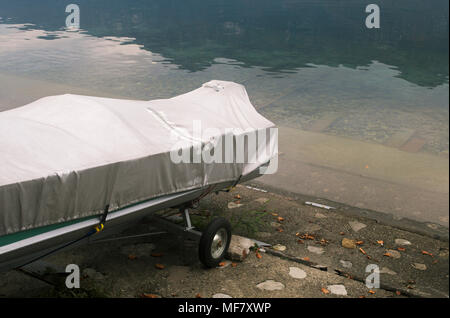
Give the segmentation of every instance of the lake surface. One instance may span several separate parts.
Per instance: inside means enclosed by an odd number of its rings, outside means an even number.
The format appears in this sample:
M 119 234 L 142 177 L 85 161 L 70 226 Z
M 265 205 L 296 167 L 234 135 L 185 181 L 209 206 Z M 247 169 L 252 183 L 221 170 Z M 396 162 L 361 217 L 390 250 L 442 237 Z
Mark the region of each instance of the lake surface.
M 205 0 L 67 1 L 0 1 L 0 111 L 19 106 L 46 95 L 71 92 L 146 100 L 171 97 L 191 90 L 212 79 L 229 80 L 245 85 L 251 100 L 261 113 L 281 127 L 331 136 L 385 147 L 411 155 L 424 155 L 448 160 L 449 128 L 448 0 L 377 0 L 381 13 L 381 29 L 368 29 L 365 25 L 365 1 L 307 0 Z M 73 1 L 80 6 L 80 31 L 66 31 L 66 6 Z M 448 194 L 448 184 L 435 182 L 432 191 Z M 353 166 L 338 167 L 351 173 L 358 170 Z M 448 215 L 448 199 L 437 199 L 446 207 Z M 444 167 L 442 173 L 448 173 L 448 165 Z M 405 186 L 418 186 L 408 181 Z M 339 163 L 339 154 L 332 159 Z M 448 224 L 448 217 L 439 222 Z M 327 196 L 327 191 L 316 194 Z M 408 167 L 409 158 L 403 163 Z

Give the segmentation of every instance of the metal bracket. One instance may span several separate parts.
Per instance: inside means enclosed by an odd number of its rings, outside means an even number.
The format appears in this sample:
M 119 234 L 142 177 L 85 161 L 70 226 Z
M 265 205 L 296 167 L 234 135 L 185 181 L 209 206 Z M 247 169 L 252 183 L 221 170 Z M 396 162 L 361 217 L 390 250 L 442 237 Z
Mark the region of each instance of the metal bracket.
M 185 231 L 189 231 L 194 229 L 191 222 L 189 213 L 189 209 L 187 208 L 182 207 L 181 209 L 180 207 L 180 212 L 182 213 L 185 225 Z

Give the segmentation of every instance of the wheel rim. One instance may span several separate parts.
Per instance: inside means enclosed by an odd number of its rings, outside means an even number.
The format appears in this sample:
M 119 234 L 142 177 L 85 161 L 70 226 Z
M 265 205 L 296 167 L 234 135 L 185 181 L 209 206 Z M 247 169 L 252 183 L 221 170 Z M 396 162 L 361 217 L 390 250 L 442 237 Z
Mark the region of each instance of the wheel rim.
M 216 233 L 213 239 L 211 246 L 211 253 L 212 257 L 216 259 L 221 257 L 226 247 L 228 239 L 228 234 L 226 230 L 227 229 L 220 228 Z

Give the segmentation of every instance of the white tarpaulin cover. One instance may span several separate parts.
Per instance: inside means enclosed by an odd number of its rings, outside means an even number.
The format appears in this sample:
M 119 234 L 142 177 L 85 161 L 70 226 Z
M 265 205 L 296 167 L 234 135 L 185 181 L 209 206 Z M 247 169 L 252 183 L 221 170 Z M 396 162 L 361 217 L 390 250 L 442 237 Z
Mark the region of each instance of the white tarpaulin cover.
M 258 161 L 237 163 L 196 162 L 175 162 L 170 154 L 176 142 L 180 140 L 185 150 L 195 140 L 201 140 L 202 145 L 213 144 L 226 135 L 225 129 L 238 128 L 251 134 L 274 127 L 273 123 L 258 114 L 250 102 L 243 86 L 231 82 L 211 81 L 196 90 L 170 99 L 147 101 L 124 100 L 74 95 L 63 95 L 46 97 L 21 107 L 0 113 L 0 236 L 24 230 L 102 213 L 107 204 L 112 210 L 155 197 L 196 188 L 215 183 L 235 180 L 257 168 L 275 156 L 277 151 L 274 139 L 267 135 L 267 140 L 258 139 Z M 195 134 L 200 123 L 203 134 Z M 235 139 L 239 132 L 231 134 Z

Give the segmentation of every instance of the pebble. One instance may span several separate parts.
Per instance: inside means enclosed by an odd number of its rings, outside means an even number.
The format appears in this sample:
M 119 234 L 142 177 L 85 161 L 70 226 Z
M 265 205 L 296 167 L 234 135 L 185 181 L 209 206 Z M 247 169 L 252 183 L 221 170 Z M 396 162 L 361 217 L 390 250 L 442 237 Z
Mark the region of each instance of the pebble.
M 245 258 L 250 252 L 250 247 L 254 246 L 254 241 L 245 237 L 240 236 L 236 235 L 232 235 L 232 236 L 229 248 L 226 257 L 231 260 L 234 261 L 243 261 Z
M 389 249 L 388 248 L 387 253 L 391 254 L 392 258 L 397 259 L 399 259 L 401 257 L 401 253 L 400 252 L 396 250 Z
M 408 241 L 404 239 L 398 238 L 399 239 L 395 239 L 395 244 L 398 245 L 406 246 L 407 245 L 411 245 L 411 242 Z
M 327 218 L 327 216 L 323 214 L 318 212 L 318 213 L 315 214 L 315 217 L 321 219 Z
M 356 232 L 357 232 L 366 227 L 367 225 L 364 224 L 360 222 L 356 221 L 350 221 L 349 224 L 353 231 Z
M 256 286 L 258 289 L 272 291 L 276 290 L 280 290 L 284 289 L 285 285 L 280 282 L 277 282 L 273 280 L 267 280 L 261 283 Z
M 350 268 L 352 267 L 352 263 L 349 261 L 344 260 L 340 260 L 341 265 L 345 268 Z
M 346 238 L 343 238 L 341 243 L 344 248 L 353 249 L 357 248 L 356 247 L 356 242 L 354 240 Z
M 279 244 L 277 244 L 272 247 L 272 248 L 279 251 L 284 251 L 286 250 L 286 246 Z
M 259 198 L 255 200 L 257 202 L 263 204 L 269 201 L 269 199 L 267 198 L 261 197 L 263 198 Z
M 412 265 L 415 269 L 419 270 L 424 271 L 428 268 L 427 267 L 425 264 L 417 263 L 413 263 Z
M 347 294 L 347 293 L 346 289 L 344 285 L 330 285 L 326 287 L 332 294 L 346 296 Z
M 215 294 L 211 297 L 214 298 L 234 298 L 231 296 L 226 294 L 220 293 L 216 293 L 218 294 Z
M 386 267 L 384 267 L 379 270 L 379 271 L 381 274 L 396 275 L 397 275 L 397 273 Z
M 289 267 L 289 275 L 294 278 L 298 279 L 302 279 L 306 277 L 307 275 L 305 271 L 297 267 Z
M 320 254 L 319 255 L 324 253 L 324 252 L 323 248 L 319 247 L 312 246 L 308 246 L 307 249 L 311 252 L 316 254 Z
M 233 202 L 229 202 L 228 205 L 228 209 L 231 209 L 241 207 L 243 204 Z

